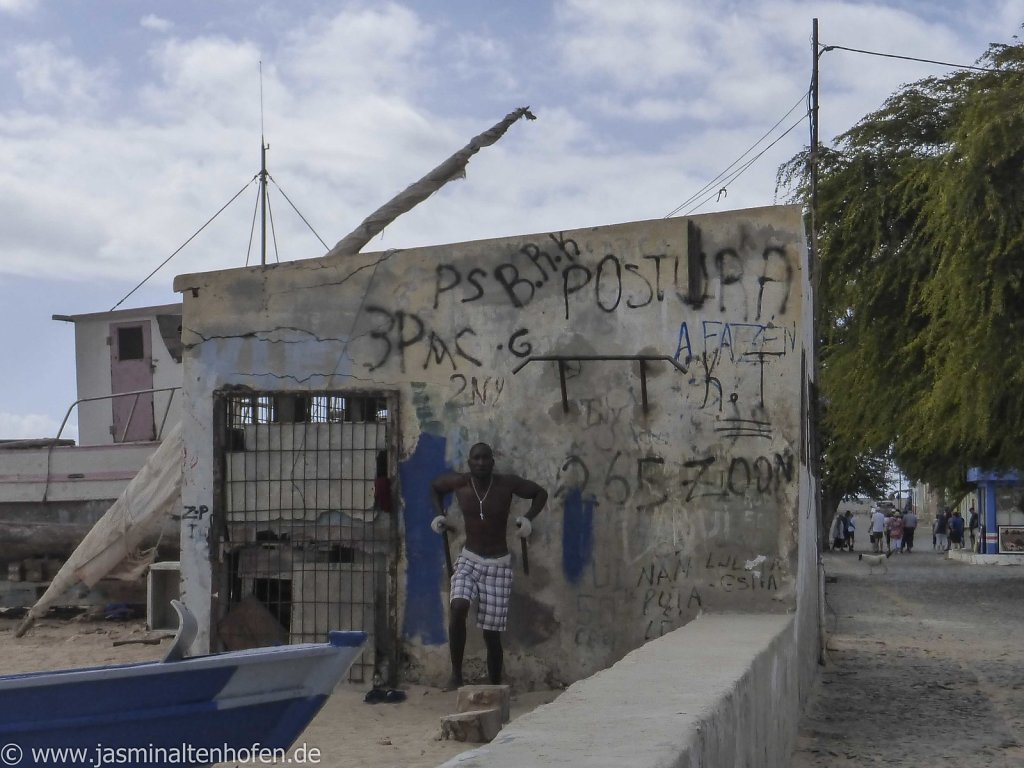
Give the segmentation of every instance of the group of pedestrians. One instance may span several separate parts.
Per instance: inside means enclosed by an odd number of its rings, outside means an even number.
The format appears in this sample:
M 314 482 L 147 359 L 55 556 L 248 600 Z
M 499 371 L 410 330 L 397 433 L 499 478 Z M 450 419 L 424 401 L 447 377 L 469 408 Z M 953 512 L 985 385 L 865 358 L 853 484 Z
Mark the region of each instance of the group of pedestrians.
M 879 505 L 872 508 L 868 528 L 868 535 L 872 553 L 908 553 L 913 551 L 915 533 L 918 526 L 918 516 L 909 505 L 904 513 L 894 508 L 885 513 Z M 979 527 L 979 517 L 972 505 L 969 511 L 969 519 L 965 521 L 960 511 L 947 508 L 941 511 L 932 522 L 933 551 L 944 553 L 952 549 L 964 549 L 967 545 L 966 538 L 969 534 L 971 551 L 976 550 Z M 856 523 L 851 510 L 837 513 L 833 519 L 829 534 L 831 549 L 835 551 L 853 551 L 856 531 Z
M 969 509 L 969 520 L 965 521 L 959 509 L 951 511 L 947 508 L 939 512 L 933 522 L 933 547 L 936 552 L 946 553 L 951 549 L 964 549 L 966 545 L 965 538 L 965 528 L 970 537 L 970 546 L 972 551 L 976 548 L 979 523 L 978 515 L 973 506 Z
M 853 551 L 856 531 L 856 524 L 853 517 L 852 511 L 848 510 L 844 513 L 838 511 L 833 520 L 830 529 L 829 537 L 833 551 L 842 551 L 846 550 Z
M 877 553 L 908 553 L 913 551 L 914 539 L 918 522 L 917 516 L 910 507 L 905 513 L 894 509 L 887 515 L 877 506 L 872 514 L 871 525 L 871 539 L 873 551 Z
M 918 523 L 918 516 L 910 509 L 903 514 L 894 509 L 887 515 L 881 508 L 875 507 L 871 514 L 868 530 L 869 541 L 873 552 L 909 552 L 913 550 L 915 533 Z M 830 528 L 829 538 L 832 551 L 853 551 L 856 537 L 856 523 L 851 510 L 836 513 Z

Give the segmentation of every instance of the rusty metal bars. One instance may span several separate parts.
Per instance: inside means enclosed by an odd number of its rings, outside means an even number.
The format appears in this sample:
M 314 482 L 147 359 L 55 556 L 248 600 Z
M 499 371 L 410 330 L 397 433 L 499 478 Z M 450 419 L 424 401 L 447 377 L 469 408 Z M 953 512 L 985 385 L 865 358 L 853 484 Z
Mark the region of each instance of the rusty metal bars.
M 392 411 L 385 395 L 335 392 L 225 394 L 224 487 L 223 491 L 229 592 L 227 616 L 236 611 L 261 629 L 256 638 L 261 646 L 275 642 L 322 642 L 331 629 L 361 629 L 371 634 L 367 649 L 349 672 L 351 682 L 366 682 L 376 674 L 388 679 L 394 670 L 393 648 L 397 647 L 395 612 L 388 579 L 397 553 L 391 511 L 382 509 L 376 493 L 378 475 L 392 466 L 390 433 Z

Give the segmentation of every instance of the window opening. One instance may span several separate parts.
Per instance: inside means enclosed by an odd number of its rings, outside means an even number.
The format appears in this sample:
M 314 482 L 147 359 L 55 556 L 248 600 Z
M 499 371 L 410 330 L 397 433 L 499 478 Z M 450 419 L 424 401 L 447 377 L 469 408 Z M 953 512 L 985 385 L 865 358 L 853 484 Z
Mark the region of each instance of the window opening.
M 131 327 L 120 327 L 117 329 L 118 339 L 118 359 L 123 360 L 139 360 L 144 359 L 145 355 L 144 333 L 142 326 L 133 326 Z

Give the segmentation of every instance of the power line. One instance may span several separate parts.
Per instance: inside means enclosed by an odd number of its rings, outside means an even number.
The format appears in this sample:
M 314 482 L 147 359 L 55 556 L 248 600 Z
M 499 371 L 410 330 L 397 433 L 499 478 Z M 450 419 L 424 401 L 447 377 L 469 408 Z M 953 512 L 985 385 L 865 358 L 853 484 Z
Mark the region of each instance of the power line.
M 152 271 L 137 285 L 112 307 L 110 311 L 114 311 L 119 306 L 153 276 L 197 236 L 233 202 L 235 201 L 256 178 L 255 176 L 245 185 L 194 233 Z
M 281 194 L 289 204 L 293 210 L 299 217 L 316 238 L 320 241 L 324 248 L 329 250 L 330 246 L 327 245 L 320 236 L 287 195 L 273 177 L 268 175 L 270 180 L 278 189 Z
M 720 196 L 723 190 L 780 139 L 794 129 L 800 121 L 791 126 L 771 144 L 742 166 L 733 175 L 728 174 L 738 164 L 784 121 L 796 108 L 800 102 L 809 99 L 809 91 L 801 95 L 800 99 L 763 135 L 731 164 L 713 179 L 667 214 L 665 218 L 672 217 L 706 193 L 722 179 L 726 178 L 720 189 L 715 190 L 707 197 L 688 210 L 687 214 L 701 207 L 714 197 Z M 821 53 L 833 50 L 840 50 L 868 55 L 934 64 L 942 66 L 985 72 L 999 73 L 1013 70 L 984 67 L 881 52 L 836 45 L 821 45 Z M 801 117 L 801 122 L 810 112 L 809 106 L 806 113 Z
M 865 50 L 836 45 L 822 45 L 821 50 L 822 53 L 834 50 L 841 50 L 869 55 L 926 63 L 934 64 L 942 66 L 986 72 L 998 73 L 1010 71 L 1005 69 L 981 67 L 978 66 L 947 62 L 909 56 Z
M 261 183 L 258 188 L 258 192 L 255 203 L 250 231 L 250 236 L 247 251 L 245 266 L 248 267 L 255 235 L 256 218 L 261 210 L 261 205 L 269 218 L 271 233 L 274 245 L 275 260 L 279 263 L 279 254 L 276 239 L 276 230 L 273 217 L 269 195 L 265 194 L 265 186 Z M 261 249 L 261 265 L 265 265 L 265 231 Z M 266 174 L 268 178 L 270 174 Z
M 687 216 L 708 203 L 715 197 L 721 195 L 722 190 L 738 178 L 749 168 L 757 162 L 772 147 L 788 135 L 798 126 L 802 123 L 807 116 L 805 112 L 796 122 L 781 133 L 769 144 L 760 152 L 752 158 L 744 163 L 723 182 L 726 185 L 716 191 L 687 210 L 685 214 Z
M 268 215 L 270 219 L 271 232 L 274 248 L 275 262 L 280 263 L 278 244 L 276 240 L 276 228 L 271 207 L 270 199 L 268 194 L 266 202 L 268 210 Z
M 780 125 L 808 96 L 805 91 L 789 110 L 767 131 L 735 160 L 719 174 L 666 215 L 664 218 L 672 217 L 719 182 L 724 177 Z M 763 151 L 753 158 L 754 161 L 762 155 Z M 715 194 L 719 194 L 721 190 L 716 190 Z M 741 171 L 749 166 L 749 162 Z M 785 132 L 792 131 L 792 127 Z
M 250 231 L 250 236 L 247 248 L 246 257 L 244 266 L 248 267 L 255 235 L 256 220 L 259 213 L 261 198 L 261 189 L 259 185 L 257 191 L 257 195 L 255 199 Z

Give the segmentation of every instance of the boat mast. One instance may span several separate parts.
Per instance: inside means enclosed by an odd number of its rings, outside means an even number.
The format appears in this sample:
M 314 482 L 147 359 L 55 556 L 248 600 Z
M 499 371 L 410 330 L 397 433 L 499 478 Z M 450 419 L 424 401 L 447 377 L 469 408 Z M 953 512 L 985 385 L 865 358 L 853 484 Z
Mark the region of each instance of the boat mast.
M 368 217 L 355 229 L 328 251 L 324 258 L 342 255 L 355 255 L 375 236 L 399 216 L 427 198 L 451 180 L 465 177 L 465 169 L 471 157 L 481 149 L 497 142 L 514 122 L 525 116 L 528 120 L 536 119 L 528 106 L 516 109 L 499 122 L 483 133 L 476 136 L 464 147 L 419 180 L 405 189 Z

